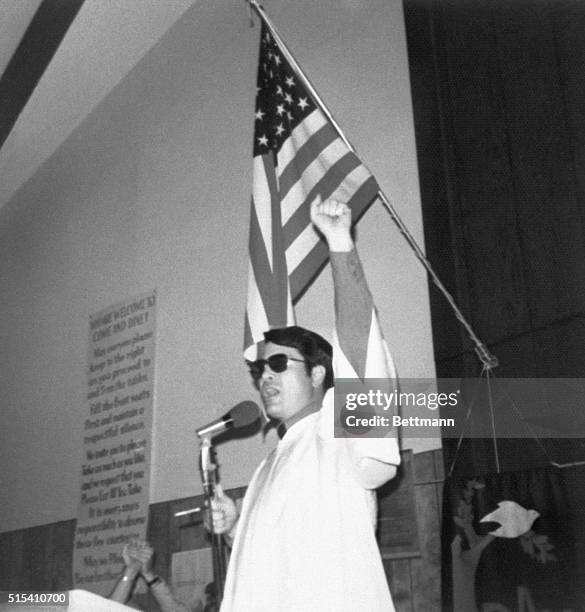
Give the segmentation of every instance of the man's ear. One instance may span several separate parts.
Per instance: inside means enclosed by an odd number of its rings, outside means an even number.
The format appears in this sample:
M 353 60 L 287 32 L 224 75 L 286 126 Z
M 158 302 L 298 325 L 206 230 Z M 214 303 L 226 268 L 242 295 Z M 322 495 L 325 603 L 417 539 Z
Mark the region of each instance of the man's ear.
M 314 365 L 311 371 L 311 378 L 313 387 L 317 388 L 323 384 L 326 374 L 326 368 L 322 365 Z

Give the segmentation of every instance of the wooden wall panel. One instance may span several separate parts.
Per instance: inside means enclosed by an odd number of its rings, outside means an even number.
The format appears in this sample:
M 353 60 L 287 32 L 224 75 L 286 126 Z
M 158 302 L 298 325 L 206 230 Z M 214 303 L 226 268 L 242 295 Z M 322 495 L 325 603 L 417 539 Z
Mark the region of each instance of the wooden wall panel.
M 147 538 L 157 553 L 156 562 L 156 566 L 157 570 L 161 575 L 166 576 L 170 573 L 170 561 L 167 554 L 165 554 L 169 547 L 170 535 L 170 514 L 171 508 L 169 503 L 164 502 L 162 503 L 154 504 L 150 506 L 149 520 L 147 534 Z
M 420 555 L 420 544 L 419 525 L 416 519 L 417 514 L 415 490 L 415 462 L 412 451 L 402 452 L 402 462 L 395 478 L 377 490 L 378 512 L 377 541 L 384 559 L 397 558 L 401 559 Z
M 0 571 L 0 590 L 7 590 L 19 588 L 26 588 L 26 585 L 30 584 L 30 571 L 27 563 L 25 542 L 26 530 L 19 530 L 0 534 L 0 557 L 2 561 L 2 571 Z M 22 581 L 25 585 L 20 585 Z
M 440 452 L 434 451 L 420 454 L 415 462 L 415 491 L 416 515 L 420 540 L 421 552 L 420 557 L 411 560 L 412 592 L 412 598 L 413 610 L 441 610 L 440 574 L 441 562 L 441 494 L 443 483 L 442 456 Z
M 49 590 L 59 590 L 64 585 L 72 585 L 73 581 L 72 570 L 72 558 L 73 552 L 72 548 L 75 534 L 75 521 L 62 521 L 51 525 L 50 547 L 49 554 L 47 558 L 47 567 L 49 571 L 47 582 Z
M 27 531 L 26 544 L 26 555 L 28 560 L 30 571 L 30 582 L 32 590 L 41 590 L 43 585 L 48 583 L 49 575 L 51 571 L 50 565 L 51 539 L 52 525 L 48 528 L 41 526 L 35 527 Z
M 169 517 L 170 513 L 170 503 L 162 503 L 152 504 L 150 508 L 147 535 L 147 539 L 150 543 L 155 551 L 155 572 L 166 579 L 171 574 L 170 567 L 170 555 L 168 554 L 170 534 L 169 529 L 170 521 Z M 148 612 L 154 612 L 158 610 L 158 606 L 151 594 L 148 592 L 145 594 L 140 594 L 134 598 L 136 602 L 140 607 Z
M 401 560 L 391 560 L 384 563 L 386 573 L 396 612 L 415 612 L 413 605 L 413 587 L 411 573 L 411 561 L 406 558 Z

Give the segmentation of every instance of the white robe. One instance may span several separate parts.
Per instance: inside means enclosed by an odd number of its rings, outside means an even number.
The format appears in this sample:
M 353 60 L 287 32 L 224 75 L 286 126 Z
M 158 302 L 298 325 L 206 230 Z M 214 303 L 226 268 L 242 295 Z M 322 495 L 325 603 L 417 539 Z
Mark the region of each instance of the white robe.
M 386 464 L 399 465 L 400 457 L 396 438 L 372 439 L 337 439 L 333 437 L 333 388 L 326 395 L 321 410 L 297 421 L 257 469 L 247 490 L 232 550 L 220 612 L 390 612 L 394 609 L 375 536 L 376 508 L 375 491 L 364 488 L 368 462 L 374 459 Z M 386 357 L 375 315 L 370 336 L 370 347 L 381 357 Z M 338 354 L 336 374 L 346 375 L 347 360 Z

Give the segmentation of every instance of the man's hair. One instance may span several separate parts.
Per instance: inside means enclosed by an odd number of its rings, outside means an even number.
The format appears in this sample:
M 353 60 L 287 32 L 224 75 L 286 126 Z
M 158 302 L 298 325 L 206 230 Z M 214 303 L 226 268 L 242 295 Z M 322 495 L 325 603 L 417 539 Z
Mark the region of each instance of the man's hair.
M 323 383 L 323 389 L 326 390 L 334 385 L 334 379 L 332 361 L 332 355 L 333 351 L 330 343 L 318 334 L 299 326 L 289 326 L 270 330 L 264 333 L 265 341 L 279 345 L 294 348 L 298 350 L 306 361 L 305 365 L 307 373 L 310 375 L 313 368 L 318 365 L 322 365 L 325 369 L 325 375 Z

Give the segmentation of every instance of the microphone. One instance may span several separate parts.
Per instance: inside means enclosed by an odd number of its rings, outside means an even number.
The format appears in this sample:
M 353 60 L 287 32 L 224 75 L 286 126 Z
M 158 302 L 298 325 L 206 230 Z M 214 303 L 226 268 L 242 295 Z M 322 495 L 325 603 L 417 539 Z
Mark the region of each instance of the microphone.
M 220 418 L 196 430 L 196 434 L 200 437 L 212 437 L 229 429 L 243 427 L 251 424 L 259 418 L 260 412 L 258 405 L 254 402 L 249 400 L 241 402 L 235 406 Z

